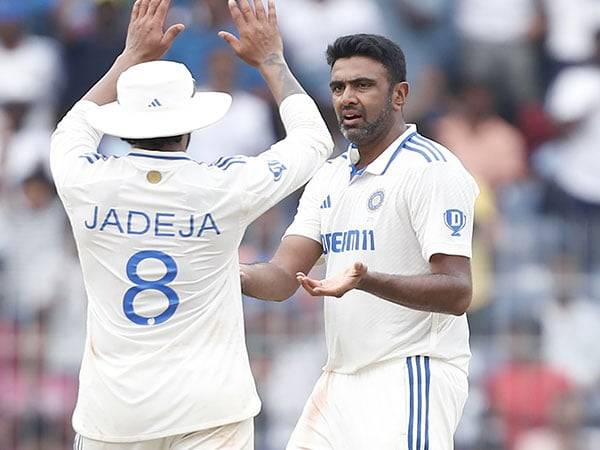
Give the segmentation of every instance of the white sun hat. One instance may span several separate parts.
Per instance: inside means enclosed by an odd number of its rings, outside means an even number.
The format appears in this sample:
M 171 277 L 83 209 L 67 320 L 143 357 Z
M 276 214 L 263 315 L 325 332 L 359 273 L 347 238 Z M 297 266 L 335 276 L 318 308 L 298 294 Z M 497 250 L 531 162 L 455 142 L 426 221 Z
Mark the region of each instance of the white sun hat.
M 206 127 L 218 121 L 227 113 L 232 101 L 230 94 L 218 92 L 196 92 L 194 81 L 190 72 L 183 64 L 170 61 L 152 61 L 133 66 L 121 74 L 117 82 L 117 101 L 99 107 L 89 111 L 86 119 L 93 127 L 107 134 L 124 138 L 141 139 L 176 136 L 189 133 L 194 130 Z

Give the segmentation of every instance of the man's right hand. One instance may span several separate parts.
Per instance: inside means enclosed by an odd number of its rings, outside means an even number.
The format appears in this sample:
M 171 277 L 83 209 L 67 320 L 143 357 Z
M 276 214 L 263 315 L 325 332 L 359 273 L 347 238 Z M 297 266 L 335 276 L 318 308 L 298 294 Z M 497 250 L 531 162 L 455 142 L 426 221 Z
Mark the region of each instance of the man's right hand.
M 228 3 L 234 23 L 241 37 L 237 38 L 232 34 L 224 31 L 219 32 L 219 36 L 229 43 L 238 57 L 253 66 L 259 68 L 270 61 L 277 60 L 283 61 L 283 43 L 278 27 L 274 0 L 268 0 L 268 13 L 265 9 L 262 0 L 254 0 L 254 10 L 248 0 L 229 0 Z
M 185 28 L 183 24 L 175 24 L 165 31 L 163 29 L 171 0 L 136 0 L 133 6 L 128 29 L 125 48 L 123 55 L 128 56 L 140 63 L 160 59 L 169 49 L 175 39 Z

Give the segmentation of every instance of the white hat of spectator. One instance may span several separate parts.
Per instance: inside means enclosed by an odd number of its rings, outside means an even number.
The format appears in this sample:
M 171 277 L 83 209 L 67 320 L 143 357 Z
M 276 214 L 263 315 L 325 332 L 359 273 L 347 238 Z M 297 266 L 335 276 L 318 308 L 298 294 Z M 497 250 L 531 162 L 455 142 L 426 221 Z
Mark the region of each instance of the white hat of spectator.
M 89 111 L 87 119 L 93 127 L 107 134 L 129 139 L 143 139 L 176 136 L 188 133 L 208 126 L 218 121 L 227 113 L 232 101 L 230 94 L 218 92 L 196 92 L 194 80 L 185 65 L 170 61 L 153 61 L 136 65 L 123 72 L 117 82 L 117 101 Z

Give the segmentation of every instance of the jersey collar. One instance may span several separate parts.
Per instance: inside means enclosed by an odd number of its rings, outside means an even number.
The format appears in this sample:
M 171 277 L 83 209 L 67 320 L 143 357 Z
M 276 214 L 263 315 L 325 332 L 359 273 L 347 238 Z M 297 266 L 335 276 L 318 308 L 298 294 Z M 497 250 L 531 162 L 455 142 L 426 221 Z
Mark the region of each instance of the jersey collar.
M 178 151 L 169 152 L 163 151 L 146 150 L 138 149 L 132 149 L 127 156 L 150 159 L 159 160 L 177 161 L 178 160 L 192 160 L 186 152 Z
M 405 144 L 411 137 L 417 133 L 416 125 L 409 123 L 407 128 L 387 149 L 365 168 L 358 170 L 355 165 L 360 159 L 360 155 L 356 146 L 350 144 L 348 151 L 348 155 L 349 165 L 351 169 L 351 176 L 360 175 L 365 172 L 375 175 L 383 175 L 394 160 L 403 148 Z

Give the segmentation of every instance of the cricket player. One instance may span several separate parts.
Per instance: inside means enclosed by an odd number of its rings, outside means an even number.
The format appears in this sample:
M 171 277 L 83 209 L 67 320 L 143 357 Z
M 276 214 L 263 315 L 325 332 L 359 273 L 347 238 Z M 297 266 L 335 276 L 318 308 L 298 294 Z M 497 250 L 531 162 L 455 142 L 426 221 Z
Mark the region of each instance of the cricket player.
M 156 60 L 164 54 L 184 25 L 177 24 L 162 32 L 170 0 L 137 0 L 133 6 L 125 49 L 107 73 L 60 122 L 52 138 L 51 165 L 54 179 L 74 232 L 88 295 L 87 336 L 80 375 L 80 388 L 73 419 L 76 449 L 177 450 L 253 449 L 253 417 L 259 412 L 260 406 L 245 347 L 239 274 L 238 246 L 249 223 L 307 181 L 332 153 L 332 139 L 315 105 L 293 77 L 285 63 L 273 0 L 269 0 L 268 10 L 258 1 L 254 10 L 246 0 L 230 1 L 230 8 L 241 37 L 220 33 L 241 59 L 258 68 L 279 105 L 288 136 L 257 157 L 228 157 L 213 165 L 192 161 L 185 152 L 192 131 L 218 121 L 226 112 L 232 99 L 226 94 L 195 92 L 193 79 L 183 64 Z M 128 156 L 107 158 L 95 152 L 104 132 L 124 138 L 134 146 Z
M 474 204 L 479 188 L 452 152 L 418 133 L 415 125 L 406 125 L 402 113 L 409 91 L 402 49 L 384 37 L 373 35 L 353 35 L 340 38 L 326 50 L 331 72 L 330 92 L 342 133 L 352 143 L 347 151 L 323 166 L 305 188 L 296 216 L 272 260 L 267 264 L 242 265 L 241 276 L 244 293 L 261 299 L 284 300 L 294 293 L 299 281 L 312 296 L 325 296 L 324 303 L 328 360 L 291 437 L 287 449 L 334 450 L 452 450 L 453 437 L 467 397 L 467 371 L 470 356 L 466 312 L 472 293 L 470 262 Z M 305 276 L 323 254 L 327 264 L 327 278 L 320 281 Z

